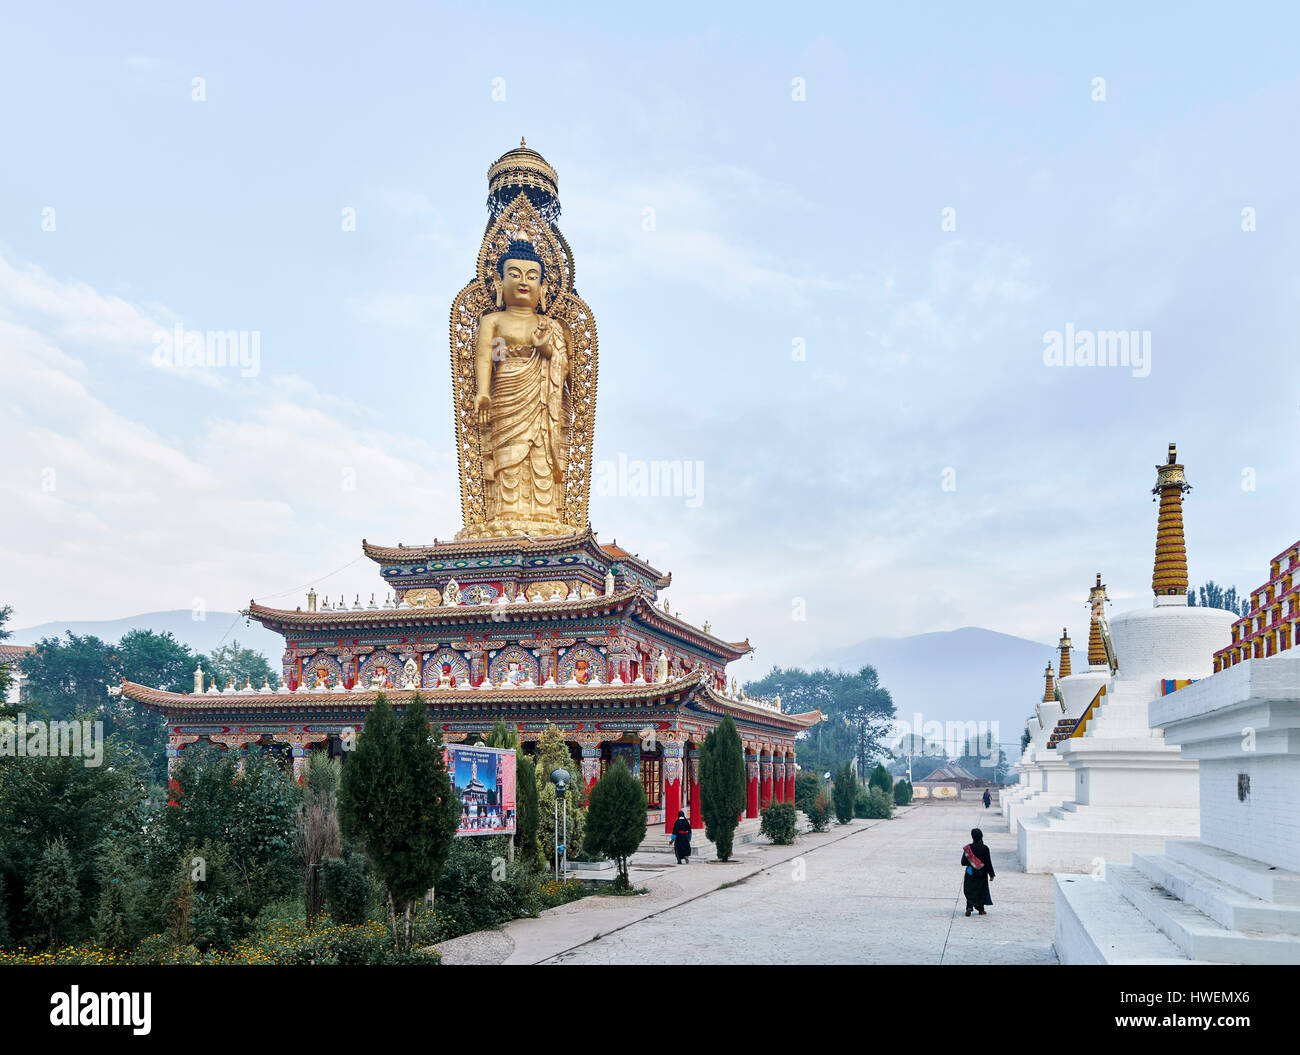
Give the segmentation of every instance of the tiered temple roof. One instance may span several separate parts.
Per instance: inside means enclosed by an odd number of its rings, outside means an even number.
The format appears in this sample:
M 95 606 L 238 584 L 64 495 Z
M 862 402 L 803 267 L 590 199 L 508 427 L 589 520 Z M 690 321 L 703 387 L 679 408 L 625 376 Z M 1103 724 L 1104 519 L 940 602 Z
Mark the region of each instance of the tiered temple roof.
M 1214 671 L 1219 671 L 1247 659 L 1270 657 L 1293 647 L 1300 633 L 1300 540 L 1275 557 L 1270 563 L 1269 579 L 1251 593 L 1251 608 L 1247 615 L 1236 621 L 1231 628 L 1231 643 L 1214 654 Z

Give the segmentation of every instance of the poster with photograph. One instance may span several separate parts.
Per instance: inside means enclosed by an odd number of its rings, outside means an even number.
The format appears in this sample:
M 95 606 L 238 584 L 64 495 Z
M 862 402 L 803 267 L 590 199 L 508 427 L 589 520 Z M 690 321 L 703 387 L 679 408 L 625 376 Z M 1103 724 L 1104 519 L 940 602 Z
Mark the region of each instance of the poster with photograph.
M 457 836 L 513 834 L 516 828 L 515 754 L 513 750 L 448 744 L 445 749 L 448 771 L 461 810 Z

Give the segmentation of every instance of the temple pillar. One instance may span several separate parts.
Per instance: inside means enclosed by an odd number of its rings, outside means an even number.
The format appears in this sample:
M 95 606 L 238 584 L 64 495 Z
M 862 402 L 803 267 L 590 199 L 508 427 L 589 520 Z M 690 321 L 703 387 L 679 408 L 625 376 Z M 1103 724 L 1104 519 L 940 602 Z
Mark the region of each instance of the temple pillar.
M 293 780 L 297 783 L 302 783 L 306 776 L 310 750 L 313 745 L 328 740 L 328 733 L 319 732 L 287 732 L 280 734 L 272 734 L 271 739 L 275 742 L 286 743 L 291 747 Z
M 785 780 L 785 764 L 783 760 L 774 762 L 773 773 L 773 799 L 777 804 L 784 802 Z
M 745 756 L 747 779 L 747 799 L 746 816 L 752 818 L 759 816 L 759 766 L 757 753 L 746 751 Z
M 795 800 L 795 780 L 797 768 L 793 756 L 787 756 L 786 771 L 786 802 L 793 804 Z
M 219 734 L 209 734 L 208 739 L 212 742 L 220 744 L 228 751 L 233 751 L 236 756 L 236 770 L 238 776 L 244 773 L 247 754 L 246 748 L 250 743 L 259 742 L 261 738 L 260 734 Z
M 690 822 L 692 829 L 699 829 L 703 827 L 699 778 L 699 749 L 693 748 L 687 752 L 687 759 L 689 763 L 689 782 L 690 806 L 689 810 Z
M 179 754 L 186 746 L 199 740 L 199 736 L 195 734 L 187 734 L 173 733 L 169 736 L 166 750 L 168 773 L 170 779 L 179 764 Z
M 765 752 L 760 758 L 761 787 L 760 802 L 760 809 L 766 809 L 772 802 L 772 768 L 771 755 Z
M 600 763 L 602 746 L 600 742 L 582 742 L 581 747 L 582 756 L 581 761 L 582 776 L 588 797 L 600 775 Z
M 672 743 L 664 741 L 662 745 L 663 753 L 663 802 L 665 817 L 665 831 L 671 833 L 681 807 L 683 747 L 681 743 Z

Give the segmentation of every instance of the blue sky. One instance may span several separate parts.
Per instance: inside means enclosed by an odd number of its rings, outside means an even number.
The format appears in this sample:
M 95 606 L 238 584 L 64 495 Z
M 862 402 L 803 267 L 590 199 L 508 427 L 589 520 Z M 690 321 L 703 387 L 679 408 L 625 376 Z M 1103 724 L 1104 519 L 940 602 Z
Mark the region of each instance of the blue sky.
M 12 9 L 0 47 L 5 163 L 0 174 L 0 590 L 18 625 L 192 606 L 225 611 L 312 581 L 323 594 L 367 594 L 381 584 L 359 557 L 359 540 L 415 543 L 451 537 L 460 525 L 447 368 L 447 311 L 472 271 L 485 220 L 486 167 L 523 135 L 559 170 L 564 229 L 601 336 L 596 458 L 701 462 L 701 498 L 595 495 L 594 527 L 675 574 L 669 599 L 687 617 L 759 646 L 755 670 L 863 639 L 977 625 L 1053 642 L 1062 625 L 1083 636 L 1087 588 L 1099 569 L 1121 608 L 1147 603 L 1156 514 L 1148 494 L 1167 443 L 1176 440 L 1194 487 L 1186 508 L 1192 577 L 1253 587 L 1297 531 L 1297 264 L 1295 15 L 1288 7 L 1069 5 L 930 8 L 668 5 L 642 9 L 287 6 L 58 5 Z M 260 371 L 164 370 L 152 364 L 153 334 L 176 326 L 260 334 Z M 1150 331 L 1151 370 L 1044 366 L 1044 334 L 1065 329 Z

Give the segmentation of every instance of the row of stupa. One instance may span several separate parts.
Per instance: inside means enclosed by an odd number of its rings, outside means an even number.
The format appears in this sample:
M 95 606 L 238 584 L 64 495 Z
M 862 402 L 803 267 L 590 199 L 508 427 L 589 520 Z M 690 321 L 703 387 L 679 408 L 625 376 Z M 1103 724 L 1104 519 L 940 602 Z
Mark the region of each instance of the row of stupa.
M 1271 563 L 1269 582 L 1252 594 L 1252 612 L 1241 618 L 1231 611 L 1187 605 L 1188 580 L 1182 504 L 1189 485 L 1172 443 L 1153 490 L 1160 502 L 1153 584 L 1154 606 L 1106 617 L 1106 591 L 1099 574 L 1089 596 L 1091 616 L 1086 670 L 1072 672 L 1068 633 L 1061 636 L 1059 681 L 1048 665 L 1042 702 L 1028 724 L 1030 739 L 1017 765 L 1021 780 L 1001 801 L 1025 871 L 1055 873 L 1055 946 L 1062 963 L 1132 963 L 1199 962 L 1300 963 L 1300 670 L 1300 650 L 1292 648 L 1300 622 L 1293 582 L 1300 565 L 1300 544 L 1290 547 Z

